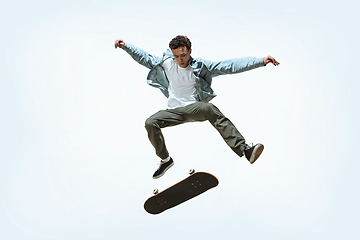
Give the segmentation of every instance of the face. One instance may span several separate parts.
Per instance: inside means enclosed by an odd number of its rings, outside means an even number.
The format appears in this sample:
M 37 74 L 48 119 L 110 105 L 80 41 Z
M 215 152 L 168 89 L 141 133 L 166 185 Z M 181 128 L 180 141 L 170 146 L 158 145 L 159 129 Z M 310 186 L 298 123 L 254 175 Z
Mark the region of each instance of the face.
M 188 48 L 184 46 L 176 49 L 172 49 L 172 53 L 173 53 L 175 59 L 180 67 L 184 68 L 187 67 L 190 59 L 191 49 L 190 50 L 186 49 Z

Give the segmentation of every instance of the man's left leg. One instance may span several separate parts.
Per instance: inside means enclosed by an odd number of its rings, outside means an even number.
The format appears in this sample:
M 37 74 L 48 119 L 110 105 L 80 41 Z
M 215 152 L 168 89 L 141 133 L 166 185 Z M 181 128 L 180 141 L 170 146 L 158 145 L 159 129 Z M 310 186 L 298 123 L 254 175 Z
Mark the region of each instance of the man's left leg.
M 220 134 L 229 147 L 239 156 L 241 157 L 245 154 L 250 163 L 254 163 L 261 153 L 263 149 L 263 144 L 257 144 L 253 146 L 246 145 L 245 139 L 230 120 L 222 114 L 218 108 L 214 105 L 210 103 L 198 102 L 184 107 L 183 114 L 184 120 L 189 121 L 203 121 L 208 120 L 215 128 Z

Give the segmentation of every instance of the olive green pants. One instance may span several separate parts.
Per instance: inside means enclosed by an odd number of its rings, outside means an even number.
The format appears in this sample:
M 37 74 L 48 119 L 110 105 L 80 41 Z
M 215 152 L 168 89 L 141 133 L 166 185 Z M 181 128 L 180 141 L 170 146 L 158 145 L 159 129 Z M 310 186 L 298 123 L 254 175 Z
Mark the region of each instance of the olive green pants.
M 145 127 L 147 130 L 149 139 L 156 151 L 156 155 L 162 159 L 168 158 L 169 154 L 166 147 L 164 137 L 161 131 L 161 128 L 175 126 L 183 123 L 190 122 L 199 121 L 199 122 L 207 120 L 212 124 L 232 150 L 241 157 L 245 148 L 245 139 L 236 128 L 231 121 L 222 114 L 217 107 L 210 103 L 201 102 L 197 102 L 184 107 L 181 107 L 174 109 L 161 110 L 148 118 L 145 123 Z

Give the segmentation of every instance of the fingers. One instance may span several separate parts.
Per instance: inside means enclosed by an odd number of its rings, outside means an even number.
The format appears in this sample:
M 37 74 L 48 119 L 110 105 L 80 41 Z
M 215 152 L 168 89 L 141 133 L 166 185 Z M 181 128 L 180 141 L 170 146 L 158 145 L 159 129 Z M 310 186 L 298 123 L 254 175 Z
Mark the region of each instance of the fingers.
M 274 58 L 272 58 L 272 62 L 274 66 L 276 66 L 280 64 L 281 63 L 277 62 Z
M 120 41 L 122 40 L 116 40 L 115 43 L 115 48 L 120 47 Z
M 280 63 L 273 58 L 274 57 L 268 56 L 266 58 L 265 56 L 264 63 L 266 66 L 268 63 L 272 63 L 274 66 L 278 66 Z
M 278 66 L 280 63 L 274 59 L 273 65 L 274 64 L 276 66 Z
M 120 47 L 121 47 L 121 48 L 125 46 L 125 42 L 121 39 L 117 39 L 119 40 L 116 40 L 114 46 L 115 44 L 115 48 Z

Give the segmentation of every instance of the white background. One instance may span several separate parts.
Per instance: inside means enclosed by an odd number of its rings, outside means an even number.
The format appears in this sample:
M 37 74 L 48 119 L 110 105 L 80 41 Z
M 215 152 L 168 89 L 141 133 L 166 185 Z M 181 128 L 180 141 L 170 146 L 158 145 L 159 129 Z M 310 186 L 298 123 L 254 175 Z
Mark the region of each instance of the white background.
M 227 1 L 88 1 L 36 1 L 9 1 L 1 5 L 0 94 L 1 98 L 0 173 L 1 186 L 0 239 L 160 239 L 165 238 L 182 239 L 358 239 L 359 191 L 359 107 L 360 73 L 359 69 L 360 15 L 359 1 Z M 218 96 L 212 101 L 238 128 L 248 141 L 266 145 L 261 158 L 253 165 L 235 155 L 209 123 L 191 123 L 163 130 L 168 148 L 176 164 L 161 179 L 153 180 L 152 175 L 157 168 L 158 159 L 147 137 L 144 123 L 147 117 L 166 106 L 166 99 L 158 89 L 147 86 L 146 81 L 148 70 L 134 61 L 122 49 L 114 49 L 114 40 L 121 38 L 155 55 L 161 56 L 171 39 L 178 34 L 188 35 L 193 45 L 192 56 L 212 60 L 220 60 L 248 56 L 261 57 L 272 55 L 281 63 L 277 68 L 271 65 L 244 73 L 213 78 L 213 88 Z M 162 190 L 184 178 L 190 168 L 211 173 L 219 178 L 219 186 L 192 200 L 158 215 L 149 215 L 142 207 L 154 188 Z

